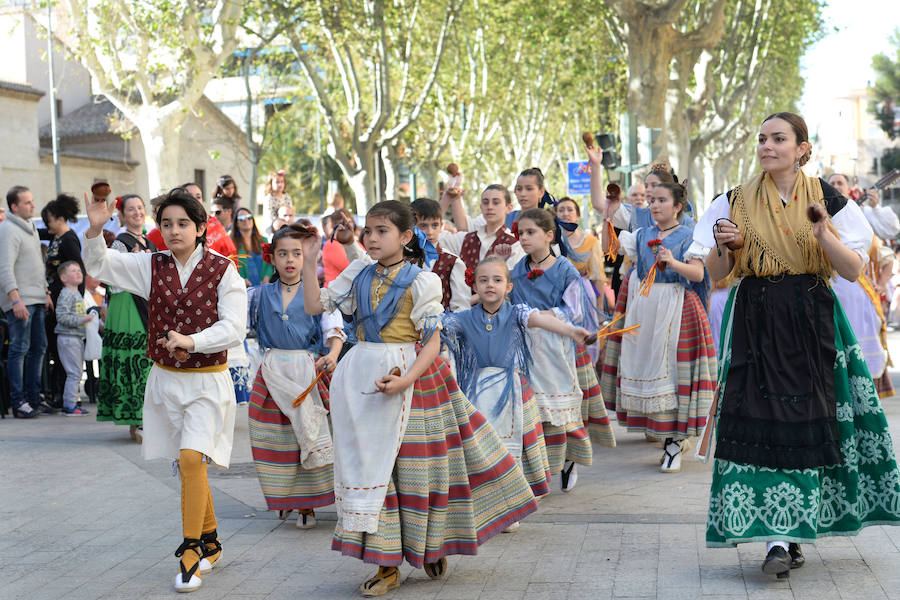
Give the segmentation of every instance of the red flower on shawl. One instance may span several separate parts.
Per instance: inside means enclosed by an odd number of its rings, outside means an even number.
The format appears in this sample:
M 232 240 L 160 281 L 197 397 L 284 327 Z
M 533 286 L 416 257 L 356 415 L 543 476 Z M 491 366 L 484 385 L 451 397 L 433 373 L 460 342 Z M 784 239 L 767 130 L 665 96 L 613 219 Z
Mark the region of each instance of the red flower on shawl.
M 262 254 L 262 260 L 269 264 L 273 264 L 272 250 L 271 243 L 261 243 L 260 247 Z
M 518 221 L 515 221 L 512 225 L 510 229 L 511 232 L 517 241 L 519 240 Z
M 470 287 L 470 288 L 474 286 L 475 279 L 474 278 L 474 270 L 471 268 L 466 268 L 465 273 L 465 281 L 466 285 Z
M 534 280 L 543 275 L 545 271 L 538 269 L 533 269 L 527 273 L 526 277 L 530 280 Z
M 662 240 L 658 238 L 654 238 L 656 239 L 649 240 L 647 243 L 648 247 L 649 247 L 655 251 L 658 249 L 658 246 L 662 245 Z

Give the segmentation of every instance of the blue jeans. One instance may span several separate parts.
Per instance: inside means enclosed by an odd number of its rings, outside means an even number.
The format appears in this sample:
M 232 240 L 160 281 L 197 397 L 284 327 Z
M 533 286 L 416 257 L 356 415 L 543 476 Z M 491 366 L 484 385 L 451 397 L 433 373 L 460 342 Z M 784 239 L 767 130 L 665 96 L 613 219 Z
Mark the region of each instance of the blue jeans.
M 10 396 L 12 408 L 17 408 L 26 402 L 37 408 L 40 403 L 41 370 L 43 365 L 43 357 L 47 344 L 45 325 L 46 308 L 43 304 L 28 305 L 29 318 L 24 321 L 16 317 L 11 310 L 6 312 L 9 331 L 9 343 L 7 369 L 10 386 Z

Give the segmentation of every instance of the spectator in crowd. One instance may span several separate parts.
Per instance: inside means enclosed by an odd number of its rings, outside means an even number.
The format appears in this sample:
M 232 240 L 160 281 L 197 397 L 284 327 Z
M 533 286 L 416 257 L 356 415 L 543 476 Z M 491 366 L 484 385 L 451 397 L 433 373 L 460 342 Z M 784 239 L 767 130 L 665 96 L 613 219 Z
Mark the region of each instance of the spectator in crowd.
M 642 208 L 645 206 L 646 196 L 646 191 L 644 185 L 641 183 L 637 183 L 629 187 L 626 199 L 628 205 Z
M 6 197 L 9 213 L 0 227 L 0 307 L 6 314 L 9 330 L 9 347 L 7 365 L 11 404 L 14 416 L 18 418 L 32 418 L 37 416 L 40 403 L 40 377 L 46 343 L 45 320 L 46 310 L 52 306 L 45 278 L 40 275 L 43 265 L 41 245 L 37 230 L 31 220 L 34 215 L 34 203 L 31 191 L 26 187 L 17 185 L 10 188 Z
M 323 217 L 328 216 L 335 212 L 344 208 L 344 200 L 343 196 L 339 193 L 335 193 L 332 198 L 330 206 L 326 208 L 322 215 Z
M 326 240 L 330 239 L 332 235 L 334 230 L 332 220 L 332 216 L 336 213 L 332 213 L 327 215 L 323 215 L 320 222 L 320 225 L 323 235 L 322 241 L 323 247 Z
M 2 223 L 6 218 L 6 211 L 5 207 L 0 206 L 0 223 Z
M 85 325 L 97 316 L 93 314 L 86 314 L 83 292 L 79 292 L 79 286 L 83 285 L 84 277 L 81 265 L 75 261 L 66 261 L 59 266 L 58 275 L 63 285 L 55 305 L 56 322 L 55 331 L 58 354 L 66 375 L 62 411 L 65 416 L 83 416 L 89 413 L 79 406 L 79 393 L 84 361 L 85 335 Z
M 292 206 L 284 205 L 279 208 L 268 232 L 272 237 L 284 224 L 292 223 L 296 220 Z
M 237 254 L 236 248 L 221 223 L 212 215 L 207 215 L 207 222 L 206 239 L 207 247 L 233 260 Z M 184 184 L 178 188 L 186 192 L 194 198 L 203 207 L 202 189 L 195 183 L 190 182 Z M 161 251 L 168 249 L 163 240 L 162 235 L 157 227 L 147 234 L 147 238 Z M 154 204 L 151 200 L 151 206 L 159 206 Z M 165 197 L 159 199 L 160 204 Z
M 333 228 L 333 235 L 324 243 L 321 254 L 324 271 L 324 280 L 326 286 L 338 276 L 350 263 L 343 245 L 336 239 L 338 231 L 348 229 L 355 232 L 355 223 L 351 214 L 345 209 L 338 209 L 329 218 Z
M 273 219 L 279 218 L 279 209 L 282 207 L 290 207 L 292 215 L 293 213 L 293 201 L 290 196 L 285 191 L 285 177 L 286 173 L 283 169 L 269 173 L 264 190 L 266 195 L 264 201 L 268 207 Z
M 243 278 L 248 288 L 269 282 L 274 270 L 272 264 L 263 261 L 261 245 L 267 242 L 266 238 L 260 234 L 251 211 L 246 208 L 238 208 L 231 231 L 231 238 L 237 249 L 238 259 L 237 263 L 239 275 Z
M 223 196 L 217 196 L 212 200 L 210 213 L 214 216 L 227 231 L 231 230 L 234 214 L 235 200 L 231 198 Z
M 879 192 L 875 189 L 870 189 L 865 192 L 865 199 L 858 200 L 862 208 L 864 215 L 878 237 L 884 240 L 890 240 L 900 235 L 900 219 L 890 206 L 879 206 Z M 844 196 L 849 199 L 854 199 L 847 176 L 840 173 L 834 173 L 828 179 L 828 183 Z
M 97 421 L 111 421 L 116 424 L 129 426 L 130 437 L 139 443 L 143 440 L 142 424 L 144 393 L 147 379 L 152 363 L 147 354 L 148 303 L 145 298 L 114 287 L 108 287 L 108 306 L 103 339 L 100 382 L 97 410 Z M 138 195 L 127 194 L 116 205 L 120 222 L 126 230 L 117 236 L 110 247 L 122 253 L 156 252 L 157 248 L 143 233 L 146 214 L 143 201 Z M 164 196 L 157 199 L 157 206 Z
M 81 254 L 81 243 L 76 232 L 72 230 L 69 224 L 77 222 L 79 208 L 78 201 L 71 195 L 61 194 L 41 210 L 41 217 L 45 224 L 51 239 L 47 250 L 45 271 L 52 304 L 56 305 L 58 297 L 64 285 L 59 276 L 59 269 L 62 264 L 71 261 L 76 262 L 82 270 L 82 281 L 77 285 L 82 296 L 84 292 L 84 270 Z M 45 400 L 40 406 L 41 412 L 54 413 L 63 406 L 63 394 L 67 375 L 58 355 L 56 335 L 56 318 L 55 311 L 52 307 L 46 316 L 47 348 L 50 364 L 48 375 L 52 397 L 49 401 Z
M 217 185 L 214 193 L 213 198 L 228 198 L 232 200 L 235 209 L 240 207 L 241 203 L 241 197 L 238 192 L 237 184 L 233 178 L 230 175 L 224 174 L 217 181 Z

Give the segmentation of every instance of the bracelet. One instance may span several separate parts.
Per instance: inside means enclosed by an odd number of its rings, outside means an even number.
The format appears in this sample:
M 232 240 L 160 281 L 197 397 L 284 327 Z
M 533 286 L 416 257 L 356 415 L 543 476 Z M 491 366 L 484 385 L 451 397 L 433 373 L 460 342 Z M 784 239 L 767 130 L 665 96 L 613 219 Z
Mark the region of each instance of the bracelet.
M 12 306 L 16 306 L 15 305 L 20 303 L 20 300 L 16 299 L 18 300 L 16 300 L 12 302 Z

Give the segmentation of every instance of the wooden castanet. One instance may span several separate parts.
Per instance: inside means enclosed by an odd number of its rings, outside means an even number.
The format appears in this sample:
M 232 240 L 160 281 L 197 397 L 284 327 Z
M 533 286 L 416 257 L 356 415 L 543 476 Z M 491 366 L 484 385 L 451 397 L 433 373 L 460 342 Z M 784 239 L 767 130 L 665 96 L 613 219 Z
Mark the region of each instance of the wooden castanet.
M 582 134 L 582 139 L 586 147 L 590 149 L 594 148 L 594 137 L 592 133 L 587 131 Z

